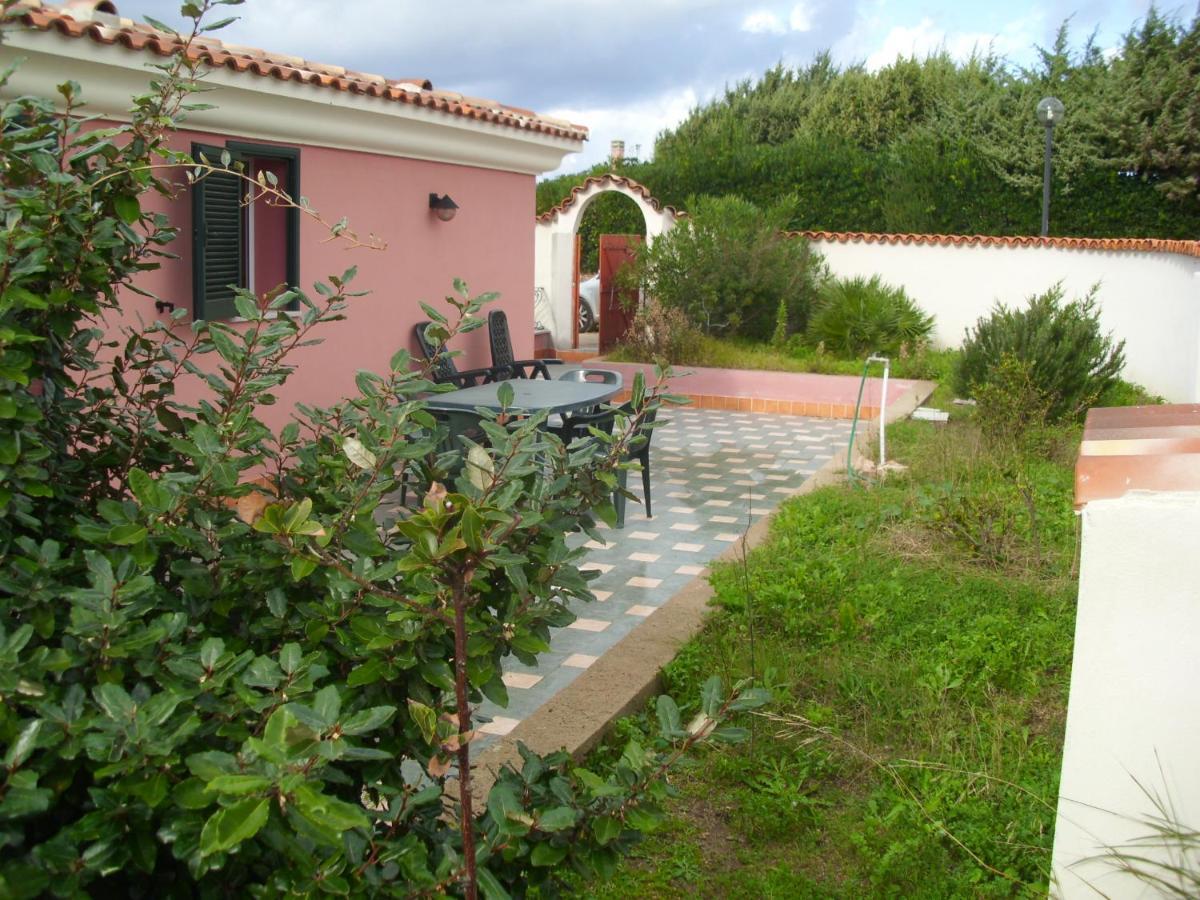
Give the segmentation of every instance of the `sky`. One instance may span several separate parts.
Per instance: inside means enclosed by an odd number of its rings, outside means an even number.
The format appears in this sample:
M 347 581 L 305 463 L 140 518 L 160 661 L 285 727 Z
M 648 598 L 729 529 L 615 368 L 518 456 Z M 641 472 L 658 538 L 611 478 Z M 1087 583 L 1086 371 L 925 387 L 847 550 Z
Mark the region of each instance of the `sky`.
M 656 134 L 679 123 L 690 110 L 719 96 L 727 85 L 754 78 L 776 63 L 801 66 L 826 49 L 837 63 L 883 67 L 900 55 L 924 56 L 943 47 L 958 59 L 989 50 L 1016 65 L 1032 63 L 1038 45 L 1049 45 L 1065 19 L 1077 44 L 1094 32 L 1100 48 L 1115 50 L 1122 35 L 1145 16 L 1151 0 L 759 0 L 356 0 L 249 0 L 242 6 L 217 8 L 240 19 L 216 34 L 220 39 L 390 77 L 429 78 L 436 87 L 518 106 L 588 126 L 592 134 L 582 153 L 568 155 L 557 173 L 578 171 L 607 158 L 612 139 L 624 139 L 627 155 L 650 158 Z M 177 26 L 179 0 L 115 0 L 122 15 L 137 19 L 147 15 Z M 1190 21 L 1198 0 L 1159 0 L 1159 10 Z

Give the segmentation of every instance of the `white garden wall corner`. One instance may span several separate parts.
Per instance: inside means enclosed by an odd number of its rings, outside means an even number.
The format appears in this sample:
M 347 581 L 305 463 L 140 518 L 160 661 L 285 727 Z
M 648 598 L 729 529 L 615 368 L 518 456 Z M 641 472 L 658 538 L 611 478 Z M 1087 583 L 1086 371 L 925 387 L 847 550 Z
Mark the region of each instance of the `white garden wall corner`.
M 1200 533 L 1200 405 L 1182 405 L 1090 410 L 1076 472 L 1076 505 L 1082 509 L 1082 543 L 1078 604 L 1063 758 L 1052 861 L 1052 896 L 1068 899 L 1109 897 L 1118 900 L 1164 896 L 1153 885 L 1122 870 L 1114 851 L 1140 857 L 1143 870 L 1172 877 L 1155 864 L 1180 865 L 1194 875 L 1200 871 L 1200 846 L 1174 847 L 1155 835 L 1150 823 L 1164 816 L 1156 801 L 1169 806 L 1176 825 L 1200 830 L 1200 710 L 1194 697 L 1200 678 L 1200 554 L 1196 553 L 1196 535 Z

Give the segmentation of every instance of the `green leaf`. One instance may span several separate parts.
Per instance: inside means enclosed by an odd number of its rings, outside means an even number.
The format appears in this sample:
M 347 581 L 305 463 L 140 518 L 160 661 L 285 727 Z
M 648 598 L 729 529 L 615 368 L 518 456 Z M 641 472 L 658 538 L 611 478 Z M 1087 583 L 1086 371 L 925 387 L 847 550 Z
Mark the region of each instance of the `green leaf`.
M 723 686 L 721 677 L 713 674 L 705 683 L 702 688 L 701 705 L 704 713 L 711 718 L 716 716 L 720 709 L 722 701 Z
M 208 638 L 202 643 L 200 651 L 200 662 L 206 669 L 210 670 L 214 668 L 224 651 L 224 641 L 219 638 Z
M 134 717 L 136 710 L 134 702 L 127 692 L 119 684 L 107 683 L 96 686 L 93 691 L 93 696 L 107 716 L 115 720 L 130 720 Z
M 259 311 L 257 306 L 252 298 L 243 293 L 239 292 L 234 295 L 234 305 L 239 316 L 248 320 L 253 320 L 259 318 Z
M 434 322 L 444 325 L 448 324 L 445 316 L 435 308 L 429 304 L 423 301 L 418 301 L 421 308 L 430 319 Z
M 188 756 L 186 762 L 188 769 L 194 776 L 207 782 L 223 774 L 236 772 L 238 766 L 236 757 L 228 753 L 217 751 L 206 751 Z
M 317 565 L 316 561 L 306 557 L 297 556 L 292 558 L 290 566 L 291 575 L 294 582 L 300 582 L 309 575 L 316 569 Z
M 202 829 L 199 845 L 201 857 L 229 850 L 255 835 L 267 822 L 269 814 L 269 798 L 252 798 L 242 801 L 230 807 L 222 809 L 209 818 Z
M 503 410 L 511 407 L 514 397 L 514 389 L 509 381 L 504 381 L 499 388 L 497 392 L 497 400 Z
M 141 800 L 150 808 L 155 808 L 167 795 L 169 788 L 169 783 L 165 775 L 160 772 L 150 777 L 145 778 L 128 785 L 129 792 Z
M 314 699 L 313 710 L 326 727 L 331 726 L 337 722 L 341 706 L 341 699 L 337 687 L 332 684 L 318 691 Z
M 341 726 L 342 733 L 349 735 L 357 735 L 376 730 L 386 724 L 393 718 L 396 708 L 392 706 L 378 706 L 357 712 L 346 719 Z
M 574 827 L 576 823 L 576 811 L 568 806 L 558 806 L 545 811 L 536 817 L 537 828 L 542 831 L 549 832 L 560 831 Z
M 171 791 L 174 802 L 183 809 L 196 810 L 205 808 L 213 804 L 217 798 L 206 790 L 205 782 L 199 778 L 191 777 L 181 782 Z
M 376 657 L 350 671 L 346 681 L 348 687 L 356 687 L 375 682 L 383 676 L 385 665 L 382 659 Z
M 750 688 L 742 691 L 734 701 L 728 707 L 730 711 L 744 711 L 759 708 L 771 702 L 772 698 L 771 692 L 763 688 Z
M 492 678 L 481 687 L 483 694 L 490 700 L 501 708 L 507 708 L 509 704 L 509 697 L 506 685 L 503 683 L 501 674 L 497 671 Z
M 626 822 L 631 828 L 644 832 L 652 832 L 661 825 L 665 818 L 662 812 L 647 804 L 643 804 L 626 810 Z
M 47 810 L 55 794 L 47 788 L 10 787 L 0 803 L 0 821 L 41 813 Z
M 353 805 L 321 793 L 308 784 L 303 784 L 294 791 L 294 801 L 297 809 L 310 821 L 328 831 L 339 834 L 352 829 L 370 827 L 370 821 L 361 807 Z
M 284 673 L 291 675 L 297 671 L 302 661 L 302 653 L 299 644 L 293 643 L 288 643 L 283 646 L 280 652 L 279 661 L 280 666 Z
M 347 437 L 343 444 L 343 452 L 352 464 L 364 470 L 373 470 L 377 464 L 377 459 L 374 453 L 367 449 L 357 438 Z
M 37 738 L 42 726 L 42 720 L 36 719 L 28 722 L 22 727 L 16 739 L 10 746 L 4 758 L 5 767 L 10 770 L 16 769 L 26 761 L 36 745 Z
M 568 846 L 557 846 L 546 843 L 537 843 L 530 856 L 531 864 L 536 867 L 545 867 L 557 865 L 567 856 Z
M 497 825 L 503 828 L 510 814 L 520 813 L 522 808 L 512 788 L 504 783 L 497 783 L 488 794 L 487 805 L 488 811 Z
M 510 894 L 505 889 L 497 877 L 484 866 L 479 866 L 477 870 L 478 885 L 485 900 L 511 900 Z
M 283 532 L 290 533 L 295 532 L 300 525 L 308 520 L 312 510 L 312 500 L 306 497 L 289 507 L 283 521 Z
M 597 842 L 602 846 L 619 837 L 623 829 L 620 821 L 615 816 L 603 816 L 593 821 L 592 830 Z
M 144 471 L 135 467 L 129 471 L 128 478 L 130 488 L 141 506 L 154 509 L 160 505 L 161 492 L 154 480 Z
M 261 656 L 254 659 L 245 670 L 242 676 L 243 683 L 253 687 L 258 687 L 273 691 L 283 678 L 282 670 L 276 661 L 265 656 Z
M 121 546 L 134 545 L 140 543 L 146 539 L 148 532 L 146 528 L 136 523 L 128 523 L 115 526 L 108 532 L 108 539 L 111 543 Z
M 674 700 L 669 695 L 660 695 L 656 701 L 656 711 L 660 726 L 660 730 L 663 737 L 670 739 L 682 733 L 682 726 L 680 712 Z
M 410 713 L 427 744 L 434 744 L 437 736 L 437 714 L 435 710 L 409 697 L 407 701 Z
M 258 792 L 271 786 L 273 782 L 266 777 L 251 775 L 227 774 L 218 776 L 207 783 L 206 789 L 214 792 L 239 795 Z
M 138 221 L 141 215 L 141 210 L 139 201 L 136 196 L 128 195 L 122 195 L 114 198 L 113 202 L 114 210 L 120 219 L 127 224 L 132 225 Z
M 473 506 L 466 506 L 462 511 L 460 524 L 462 537 L 468 548 L 474 551 L 483 549 L 482 533 L 483 529 L 483 520 Z

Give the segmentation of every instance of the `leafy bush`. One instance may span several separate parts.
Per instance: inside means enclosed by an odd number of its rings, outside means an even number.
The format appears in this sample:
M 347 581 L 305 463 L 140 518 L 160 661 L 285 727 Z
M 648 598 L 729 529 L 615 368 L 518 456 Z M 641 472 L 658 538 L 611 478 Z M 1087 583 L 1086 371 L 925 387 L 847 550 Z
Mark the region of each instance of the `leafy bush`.
M 895 356 L 919 350 L 927 343 L 933 326 L 933 318 L 921 310 L 902 288 L 887 285 L 877 275 L 869 279 L 861 276 L 847 279 L 831 279 L 824 284 L 820 292 L 818 305 L 808 326 L 808 341 L 835 354 L 850 358 L 855 358 L 877 353 L 882 355 Z
M 991 374 L 989 380 L 977 386 L 975 396 L 977 403 L 976 418 L 985 436 L 994 442 L 1001 442 L 1022 435 L 1028 430 L 1045 424 L 1050 403 L 1047 397 L 1034 381 L 1031 363 L 1006 353 Z
M 1032 296 L 1025 309 L 1010 309 L 998 304 L 989 317 L 980 319 L 974 328 L 968 330 L 955 373 L 954 389 L 963 395 L 973 394 L 998 376 L 1002 361 L 1009 355 L 1027 366 L 1032 385 L 1045 396 L 1048 405 L 1045 416 L 1052 422 L 1078 418 L 1116 381 L 1124 365 L 1124 341 L 1114 343 L 1112 337 L 1101 333 L 1095 286 L 1081 299 L 1064 304 L 1061 282 L 1040 295 Z
M 508 654 L 533 663 L 555 627 L 573 620 L 567 602 L 591 596 L 566 536 L 603 516 L 638 423 L 661 399 L 635 382 L 633 415 L 619 416 L 613 434 L 568 452 L 536 417 L 482 419 L 487 446 L 455 447 L 422 398 L 435 387 L 401 350 L 384 374 L 358 373 L 358 394 L 329 409 L 298 408 L 292 422 L 274 434 L 259 417 L 293 369 L 289 356 L 344 313 L 354 270 L 316 285 L 317 294 L 236 295 L 240 324 L 171 321 L 133 328 L 111 343 L 95 320 L 120 308 L 120 288 L 162 258 L 175 233 L 166 216 L 141 211 L 143 193 L 176 191 L 156 173 L 239 173 L 171 152 L 167 132 L 187 106 L 195 64 L 182 52 L 163 65 L 150 93 L 137 98 L 129 124 L 100 129 L 77 116 L 78 85 L 62 86 L 63 116 L 49 99 L 11 99 L 2 111 L 0 201 L 6 213 L 0 272 L 0 748 L 0 896 L 109 896 L 504 895 L 505 886 L 553 888 L 558 863 L 602 874 L 657 819 L 663 773 L 683 749 L 702 739 L 737 739 L 719 720 L 763 698 L 708 685 L 698 727 L 684 730 L 671 700 L 659 700 L 662 741 L 649 748 L 632 742 L 614 766 L 601 773 L 525 753 L 521 771 L 503 770 L 478 817 L 471 796 L 472 707 L 484 697 L 507 702 L 499 664 Z M 443 339 L 478 327 L 486 295 L 471 297 L 461 283 L 448 299 L 450 317 L 427 305 Z M 176 381 L 202 378 L 208 393 L 191 405 L 175 399 Z M 197 34 L 208 3 L 184 5 Z M 414 509 L 394 502 L 401 485 L 420 498 Z M 276 203 L 297 205 L 277 188 L 259 183 Z M 446 794 L 452 765 L 457 774 L 457 797 Z M 295 300 L 297 316 L 277 314 Z
M 738 197 L 698 198 L 689 201 L 690 214 L 664 236 L 640 249 L 626 279 L 636 283 L 664 306 L 681 309 L 696 326 L 709 335 L 737 335 L 766 340 L 772 336 L 780 303 L 786 305 L 789 333 L 803 330 L 818 287 L 827 273 L 822 257 L 804 240 L 783 235 L 794 202 L 787 198 L 764 210 Z
M 621 346 L 621 355 L 634 360 L 674 365 L 697 364 L 703 357 L 703 348 L 704 337 L 681 310 L 650 299 L 639 308 Z

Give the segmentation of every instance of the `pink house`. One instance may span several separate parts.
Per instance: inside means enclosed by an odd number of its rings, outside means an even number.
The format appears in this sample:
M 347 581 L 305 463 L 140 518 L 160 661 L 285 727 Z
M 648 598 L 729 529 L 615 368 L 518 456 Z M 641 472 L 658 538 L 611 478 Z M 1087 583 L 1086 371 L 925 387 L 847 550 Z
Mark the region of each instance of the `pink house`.
M 323 344 L 303 350 L 280 412 L 296 401 L 326 405 L 352 391 L 356 369 L 384 370 L 393 351 L 412 344 L 412 326 L 425 317 L 417 301 L 438 303 L 459 276 L 476 292 L 499 290 L 518 357 L 533 356 L 534 220 L 536 175 L 556 168 L 566 154 L 582 149 L 586 128 L 497 103 L 437 89 L 421 77 L 392 79 L 204 38 L 188 51 L 201 62 L 207 93 L 200 98 L 217 108 L 193 113 L 175 138 L 178 150 L 204 150 L 211 158 L 226 150 L 252 168 L 271 171 L 293 196 L 303 195 L 330 223 L 346 216 L 356 233 L 378 236 L 386 250 L 347 249 L 318 224 L 294 212 L 257 203 L 243 210 L 234 179 L 208 178 L 202 187 L 184 188 L 165 209 L 182 231 L 172 250 L 182 258 L 148 275 L 140 284 L 199 318 L 231 318 L 230 282 L 262 292 L 284 282 L 310 291 L 313 282 L 358 266 L 355 289 L 371 293 L 352 302 L 346 321 L 322 329 Z M 0 66 L 25 58 L 3 94 L 55 96 L 54 86 L 70 78 L 80 83 L 89 112 L 120 121 L 134 95 L 145 91 L 153 71 L 146 66 L 180 49 L 177 37 L 119 16 L 110 0 L 55 6 L 24 0 L 0 47 Z M 464 366 L 485 365 L 488 352 L 483 331 L 463 338 Z M 152 300 L 129 292 L 123 314 L 129 318 L 161 316 Z M 452 220 L 443 222 L 432 202 L 449 196 L 458 207 Z

